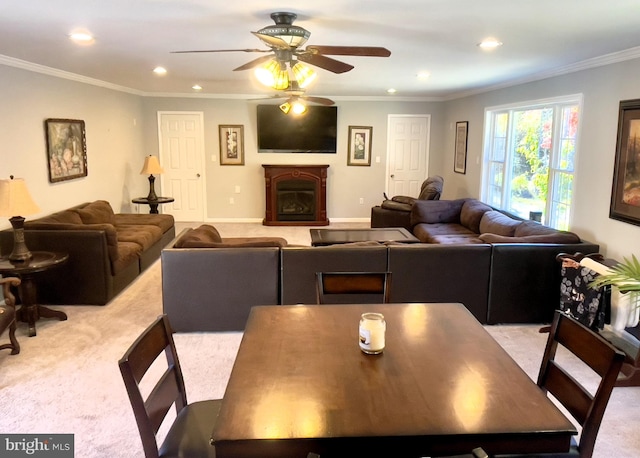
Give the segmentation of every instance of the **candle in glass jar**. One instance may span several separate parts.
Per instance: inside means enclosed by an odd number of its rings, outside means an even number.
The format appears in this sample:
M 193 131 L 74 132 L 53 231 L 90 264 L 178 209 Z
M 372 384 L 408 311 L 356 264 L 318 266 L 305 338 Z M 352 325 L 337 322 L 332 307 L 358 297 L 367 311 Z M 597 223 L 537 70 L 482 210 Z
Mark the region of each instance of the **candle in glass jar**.
M 371 354 L 378 354 L 382 352 L 385 346 L 385 341 L 386 323 L 383 315 L 379 313 L 365 313 L 361 315 L 359 326 L 359 344 L 360 348 L 364 353 Z

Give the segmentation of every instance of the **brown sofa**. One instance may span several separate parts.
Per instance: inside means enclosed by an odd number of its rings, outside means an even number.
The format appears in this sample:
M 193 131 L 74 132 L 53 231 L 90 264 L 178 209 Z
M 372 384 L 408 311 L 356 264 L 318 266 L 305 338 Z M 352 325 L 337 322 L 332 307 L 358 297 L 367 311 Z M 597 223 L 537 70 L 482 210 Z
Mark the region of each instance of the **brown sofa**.
M 164 214 L 115 214 L 108 201 L 98 200 L 60 211 L 25 223 L 25 241 L 31 251 L 61 251 L 69 254 L 69 260 L 63 265 L 38 275 L 37 282 L 39 302 L 47 304 L 77 304 L 104 305 L 129 284 L 144 270 L 159 258 L 162 248 L 176 236 L 173 216 Z M 0 250 L 4 253 L 10 252 L 13 244 L 13 234 L 11 230 L 0 231 Z

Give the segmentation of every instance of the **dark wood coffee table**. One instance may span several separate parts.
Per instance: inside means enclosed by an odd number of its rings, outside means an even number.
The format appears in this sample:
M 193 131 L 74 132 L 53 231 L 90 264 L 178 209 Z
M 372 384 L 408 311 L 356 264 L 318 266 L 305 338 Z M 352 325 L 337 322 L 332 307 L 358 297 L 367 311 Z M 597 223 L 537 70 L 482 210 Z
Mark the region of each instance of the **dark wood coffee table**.
M 419 243 L 419 240 L 404 228 L 396 227 L 398 228 L 372 228 L 350 229 L 310 229 L 311 239 L 312 246 L 324 246 L 328 245 L 370 241 L 383 242 L 387 241 L 409 243 Z

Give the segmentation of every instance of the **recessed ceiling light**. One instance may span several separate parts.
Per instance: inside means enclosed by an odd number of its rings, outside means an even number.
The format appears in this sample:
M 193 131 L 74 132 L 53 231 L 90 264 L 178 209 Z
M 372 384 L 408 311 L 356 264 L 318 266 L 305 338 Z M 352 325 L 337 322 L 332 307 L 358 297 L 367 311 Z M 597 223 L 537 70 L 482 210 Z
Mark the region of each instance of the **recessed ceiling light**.
M 393 88 L 389 88 L 387 91 L 387 93 L 392 94 L 396 93 L 397 91 L 397 90 Z
M 503 45 L 503 43 L 498 40 L 494 38 L 486 38 L 481 42 L 476 45 L 481 48 L 486 50 L 490 50 L 494 49 Z
M 92 34 L 87 31 L 83 30 L 77 30 L 69 34 L 69 38 L 77 44 L 86 45 L 92 44 L 96 41 Z
M 192 89 L 198 91 L 202 90 L 202 87 L 200 85 L 196 84 L 197 85 L 192 86 Z
M 425 80 L 429 78 L 430 77 L 430 73 L 426 71 L 422 71 L 417 74 L 417 78 L 421 80 Z
M 168 72 L 167 71 L 164 67 L 157 66 L 159 67 L 154 68 L 153 72 L 159 75 L 164 75 Z

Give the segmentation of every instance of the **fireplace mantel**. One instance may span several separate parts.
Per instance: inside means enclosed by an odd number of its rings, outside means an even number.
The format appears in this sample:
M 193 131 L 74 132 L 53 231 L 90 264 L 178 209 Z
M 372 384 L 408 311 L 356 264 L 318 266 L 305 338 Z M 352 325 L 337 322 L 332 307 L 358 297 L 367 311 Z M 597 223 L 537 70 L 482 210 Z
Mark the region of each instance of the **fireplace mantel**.
M 273 165 L 263 164 L 265 179 L 266 210 L 263 225 L 288 226 L 324 226 L 329 225 L 326 209 L 326 182 L 328 165 Z M 283 194 L 290 198 L 298 194 L 306 199 L 306 204 L 297 214 L 295 205 L 285 206 L 279 199 L 279 188 L 281 200 Z M 295 190 L 296 186 L 301 187 L 300 191 Z M 291 213 L 287 213 L 287 209 L 291 209 Z

